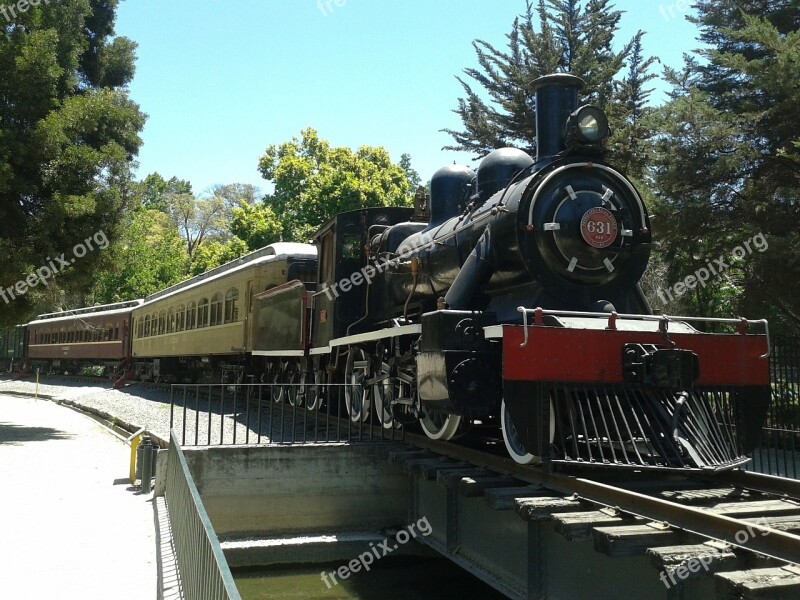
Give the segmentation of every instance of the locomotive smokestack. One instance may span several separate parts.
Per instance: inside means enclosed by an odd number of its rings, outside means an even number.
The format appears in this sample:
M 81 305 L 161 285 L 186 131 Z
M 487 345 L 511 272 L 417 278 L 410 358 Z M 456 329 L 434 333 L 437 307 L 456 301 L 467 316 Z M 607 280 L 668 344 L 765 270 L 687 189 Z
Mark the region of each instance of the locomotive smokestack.
M 545 157 L 554 156 L 566 148 L 566 125 L 568 117 L 578 108 L 578 92 L 586 83 L 577 76 L 566 74 L 552 74 L 536 79 L 533 83 L 535 94 L 535 111 L 537 135 L 537 161 Z

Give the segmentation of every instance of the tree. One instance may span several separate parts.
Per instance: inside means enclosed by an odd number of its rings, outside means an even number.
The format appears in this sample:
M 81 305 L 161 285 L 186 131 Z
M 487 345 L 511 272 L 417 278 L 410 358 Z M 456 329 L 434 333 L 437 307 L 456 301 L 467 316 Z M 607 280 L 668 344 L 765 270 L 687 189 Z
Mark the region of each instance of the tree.
M 644 87 L 657 75 L 648 71 L 657 60 L 655 56 L 645 59 L 642 53 L 641 40 L 643 35 L 640 31 L 634 38 L 629 59 L 627 75 L 620 81 L 615 81 L 613 99 L 608 108 L 610 122 L 615 123 L 608 145 L 616 166 L 629 176 L 638 179 L 643 177 L 652 157 L 652 146 L 651 139 L 655 134 L 652 118 L 656 110 L 648 105 L 649 99 L 653 89 Z
M 213 196 L 209 198 L 199 199 L 190 194 L 177 194 L 170 197 L 169 213 L 173 224 L 177 228 L 185 242 L 186 252 L 189 262 L 193 262 L 197 250 L 208 236 L 220 235 L 224 237 L 227 231 L 227 222 L 225 216 L 225 204 L 223 199 L 217 196 Z
M 135 192 L 139 198 L 138 205 L 146 209 L 158 210 L 165 213 L 169 213 L 169 209 L 171 197 L 178 194 L 192 194 L 192 187 L 189 181 L 181 180 L 174 176 L 167 181 L 158 173 L 156 172 L 149 175 L 142 181 L 135 184 Z
M 136 104 L 129 99 L 125 87 L 133 77 L 135 44 L 125 38 L 114 38 L 114 23 L 117 0 L 62 0 L 58 2 L 28 4 L 25 13 L 19 6 L 0 33 L 0 256 L 0 286 L 9 287 L 54 256 L 69 252 L 76 244 L 102 230 L 111 240 L 119 233 L 118 225 L 131 195 L 131 164 L 141 144 L 140 134 L 145 118 Z M 69 281 L 77 287 L 88 288 L 102 253 L 92 252 L 63 273 L 61 285 Z M 12 322 L 26 316 L 36 299 L 36 294 L 25 294 L 3 310 L 3 320 Z
M 191 266 L 191 275 L 196 276 L 245 255 L 249 250 L 246 243 L 242 240 L 235 236 L 226 242 L 215 240 L 208 241 L 199 246 Z
M 532 83 L 536 78 L 555 72 L 568 72 L 583 78 L 587 84 L 582 94 L 586 102 L 596 104 L 610 113 L 612 128 L 617 129 L 630 117 L 628 111 L 609 111 L 609 107 L 619 94 L 615 95 L 615 79 L 632 56 L 641 32 L 617 53 L 611 48 L 623 12 L 611 9 L 609 0 L 539 0 L 536 9 L 531 0 L 527 0 L 525 13 L 516 19 L 508 36 L 508 51 L 503 51 L 482 40 L 473 41 L 478 67 L 465 68 L 463 73 L 480 87 L 476 88 L 463 78 L 458 77 L 466 95 L 459 99 L 455 111 L 462 120 L 463 130 L 444 129 L 456 142 L 444 149 L 471 151 L 480 157 L 497 148 L 516 145 L 532 154 L 536 154 L 535 93 Z M 635 64 L 630 65 L 635 75 L 635 83 L 645 83 L 648 78 L 647 71 L 653 60 L 642 57 L 639 45 Z M 645 90 L 639 85 L 628 89 L 631 104 L 643 104 Z
M 260 192 L 258 188 L 250 184 L 233 183 L 223 185 L 221 184 L 213 186 L 211 192 L 214 197 L 221 199 L 224 207 L 223 211 L 225 220 L 230 224 L 234 219 L 234 210 L 256 205 L 260 199 Z
M 230 227 L 231 233 L 244 242 L 249 250 L 253 251 L 280 240 L 282 226 L 275 214 L 268 206 L 244 204 L 232 210 L 232 219 Z
M 187 259 L 183 241 L 166 214 L 158 210 L 140 209 L 131 213 L 123 235 L 110 247 L 102 269 L 98 271 L 95 289 L 82 305 L 101 304 L 141 298 L 181 281 L 186 275 Z
M 407 152 L 401 155 L 398 165 L 405 173 L 409 189 L 409 194 L 413 197 L 422 180 L 419 174 L 412 166 L 411 161 L 411 157 Z
M 250 184 L 232 183 L 234 184 L 218 185 L 213 186 L 212 191 L 213 195 L 223 199 L 227 208 L 228 207 L 231 211 L 233 208 L 256 204 L 260 193 L 257 187 Z
M 663 238 L 665 250 L 678 258 L 672 270 L 690 273 L 702 257 L 724 255 L 739 244 L 760 233 L 769 244 L 769 251 L 754 253 L 741 264 L 735 278 L 718 278 L 709 287 L 721 294 L 723 285 L 734 286 L 736 295 L 735 309 L 749 315 L 775 314 L 800 328 L 800 203 L 800 149 L 796 143 L 800 129 L 798 73 L 800 69 L 800 14 L 796 0 L 734 2 L 727 0 L 717 2 L 699 1 L 697 21 L 701 31 L 700 39 L 711 47 L 700 52 L 706 62 L 688 59 L 683 71 L 667 70 L 666 74 L 673 87 L 670 100 L 660 112 L 658 125 L 662 133 L 657 137 L 655 179 L 661 198 L 659 215 L 667 230 L 678 234 Z
M 259 162 L 259 170 L 265 179 L 274 183 L 274 192 L 264 198 L 264 202 L 280 219 L 283 225 L 282 239 L 304 241 L 316 229 L 339 212 L 377 206 L 409 206 L 411 201 L 406 173 L 400 166 L 393 164 L 387 151 L 383 148 L 363 146 L 354 152 L 348 148 L 336 148 L 320 138 L 314 129 L 309 128 L 301 131 L 301 137 L 279 145 L 270 145 Z

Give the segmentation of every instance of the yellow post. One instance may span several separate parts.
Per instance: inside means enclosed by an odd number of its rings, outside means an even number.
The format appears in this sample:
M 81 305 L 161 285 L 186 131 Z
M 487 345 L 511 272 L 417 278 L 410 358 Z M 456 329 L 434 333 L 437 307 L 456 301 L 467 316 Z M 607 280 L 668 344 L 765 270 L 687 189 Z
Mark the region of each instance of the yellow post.
M 137 449 L 141 441 L 141 437 L 147 429 L 141 428 L 130 436 L 125 441 L 131 445 L 130 463 L 129 478 L 132 485 L 135 481 L 135 475 L 136 457 Z
M 39 375 L 40 371 L 38 367 L 36 370 L 36 377 L 35 396 L 35 400 L 38 400 L 39 378 Z
M 132 485 L 135 481 L 135 470 L 137 449 L 140 443 L 141 439 L 141 433 L 131 439 L 130 469 L 129 478 Z

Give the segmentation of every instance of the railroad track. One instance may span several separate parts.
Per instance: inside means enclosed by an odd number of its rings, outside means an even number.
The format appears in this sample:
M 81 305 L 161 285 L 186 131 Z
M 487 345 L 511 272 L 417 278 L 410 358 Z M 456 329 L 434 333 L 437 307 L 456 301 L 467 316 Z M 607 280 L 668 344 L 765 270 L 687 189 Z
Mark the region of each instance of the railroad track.
M 571 541 L 592 540 L 596 550 L 614 558 L 646 555 L 663 575 L 666 585 L 705 573 L 716 573 L 733 589 L 770 590 L 763 598 L 800 598 L 800 482 L 741 471 L 707 474 L 603 473 L 595 469 L 580 475 L 546 471 L 540 468 L 518 465 L 509 459 L 470 448 L 439 442 L 408 432 L 403 440 L 412 446 L 388 451 L 390 461 L 403 463 L 407 471 L 451 488 L 466 496 L 484 496 L 492 509 L 513 510 L 526 521 L 551 522 L 556 531 Z M 729 596 L 737 598 L 763 597 L 745 594 Z

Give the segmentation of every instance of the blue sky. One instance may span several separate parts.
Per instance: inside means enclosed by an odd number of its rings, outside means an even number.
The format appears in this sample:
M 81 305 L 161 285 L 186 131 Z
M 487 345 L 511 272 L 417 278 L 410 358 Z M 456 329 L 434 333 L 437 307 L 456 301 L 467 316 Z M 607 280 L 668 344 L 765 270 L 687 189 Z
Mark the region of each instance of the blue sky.
M 139 177 L 154 172 L 189 180 L 199 195 L 215 183 L 251 183 L 265 190 L 269 187 L 257 171 L 257 162 L 267 146 L 291 139 L 306 127 L 312 127 L 335 146 L 385 146 L 396 163 L 405 151 L 425 181 L 442 165 L 458 162 L 472 165 L 471 155 L 440 150 L 452 140 L 440 128 L 460 128 L 460 120 L 452 111 L 462 90 L 454 77 L 476 61 L 471 42 L 479 38 L 503 48 L 514 17 L 524 10 L 524 0 L 136 0 L 123 1 L 118 10 L 117 33 L 133 39 L 139 45 L 136 77 L 130 87 L 131 96 L 148 116 L 139 157 Z M 616 38 L 621 46 L 639 29 L 645 30 L 644 53 L 658 57 L 665 65 L 680 66 L 682 53 L 692 53 L 697 46 L 695 26 L 685 20 L 682 10 L 689 0 L 617 0 L 616 8 L 626 11 Z

